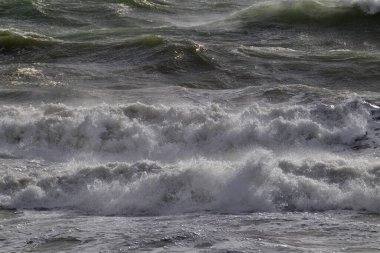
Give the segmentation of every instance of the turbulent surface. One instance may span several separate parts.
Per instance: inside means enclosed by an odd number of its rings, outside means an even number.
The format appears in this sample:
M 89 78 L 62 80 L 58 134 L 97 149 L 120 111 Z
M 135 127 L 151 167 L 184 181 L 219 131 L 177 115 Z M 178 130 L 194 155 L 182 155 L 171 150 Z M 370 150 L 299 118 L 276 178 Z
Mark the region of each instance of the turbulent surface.
M 378 83 L 380 79 L 380 2 L 376 0 L 244 0 L 240 1 L 118 0 L 0 0 L 0 252 L 113 252 L 136 251 L 175 252 L 320 251 L 375 252 L 380 250 L 378 242 L 380 203 L 380 96 Z

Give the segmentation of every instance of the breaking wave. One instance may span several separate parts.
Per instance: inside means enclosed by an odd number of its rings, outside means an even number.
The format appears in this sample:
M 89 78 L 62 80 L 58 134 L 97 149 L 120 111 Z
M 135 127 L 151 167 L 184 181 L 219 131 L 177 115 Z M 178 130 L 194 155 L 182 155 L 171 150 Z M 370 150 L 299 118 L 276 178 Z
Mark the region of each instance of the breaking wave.
M 70 154 L 80 152 L 95 152 L 105 154 L 117 154 L 127 159 L 143 159 L 164 160 L 181 159 L 204 156 L 214 156 L 238 153 L 251 147 L 260 147 L 274 150 L 286 149 L 290 146 L 309 148 L 317 147 L 350 149 L 356 147 L 376 148 L 379 142 L 376 130 L 378 126 L 378 109 L 362 101 L 354 99 L 338 104 L 293 105 L 283 104 L 276 105 L 265 103 L 255 103 L 241 110 L 233 111 L 216 104 L 200 106 L 186 105 L 150 105 L 138 103 L 112 106 L 105 104 L 93 107 L 72 107 L 61 104 L 45 104 L 40 107 L 28 106 L 0 106 L 0 132 L 1 148 L 12 151 L 15 156 L 38 156 L 49 160 L 53 152 Z
M 342 209 L 380 212 L 379 177 L 380 165 L 362 157 L 357 159 L 341 156 L 314 153 L 310 154 L 304 153 L 286 158 L 259 149 L 247 154 L 240 162 L 226 162 L 206 160 L 189 160 L 171 164 L 164 164 L 148 161 L 142 161 L 133 164 L 115 163 L 69 170 L 65 173 L 57 173 L 53 170 L 48 173 L 39 172 L 25 175 L 8 172 L 0 178 L 0 205 L 4 208 L 33 209 L 67 209 L 83 211 L 90 214 L 111 215 L 156 215 L 203 211 L 237 213 L 242 212 L 291 210 L 306 211 L 316 211 Z

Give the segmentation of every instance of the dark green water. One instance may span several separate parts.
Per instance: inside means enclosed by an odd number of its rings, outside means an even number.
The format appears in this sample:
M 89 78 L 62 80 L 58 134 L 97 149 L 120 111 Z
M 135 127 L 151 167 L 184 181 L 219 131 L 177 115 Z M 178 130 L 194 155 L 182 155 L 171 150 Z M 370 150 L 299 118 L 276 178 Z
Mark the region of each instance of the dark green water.
M 377 2 L 359 2 L 353 4 L 346 1 L 240 1 L 236 3 L 229 1 L 193 1 L 189 3 L 181 1 L 68 1 L 4 1 L 0 3 L 1 30 L 0 35 L 2 87 L 19 90 L 30 88 L 55 86 L 81 90 L 98 89 L 123 90 L 137 88 L 176 86 L 204 89 L 229 89 L 254 86 L 285 84 L 302 84 L 339 90 L 346 89 L 354 91 L 377 91 L 377 81 L 379 77 L 379 25 L 380 17 L 377 11 Z

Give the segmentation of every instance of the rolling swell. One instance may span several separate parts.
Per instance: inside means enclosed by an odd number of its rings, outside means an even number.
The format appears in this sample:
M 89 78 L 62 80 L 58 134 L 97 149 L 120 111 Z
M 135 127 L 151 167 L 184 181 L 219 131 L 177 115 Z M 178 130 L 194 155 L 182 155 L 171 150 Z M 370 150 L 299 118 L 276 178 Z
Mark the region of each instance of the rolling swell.
M 121 3 L 126 4 L 126 5 L 138 8 L 149 9 L 157 10 L 162 11 L 170 11 L 170 9 L 171 5 L 165 1 L 155 1 L 137 0 L 117 0 L 114 2 Z
M 85 25 L 86 23 L 76 18 L 70 17 L 65 15 L 64 12 L 60 11 L 61 6 L 52 7 L 47 3 L 43 1 L 29 0 L 5 0 L 0 3 L 0 13 L 2 18 L 6 18 L 10 20 L 14 20 L 19 21 L 20 19 L 24 21 L 28 21 L 34 23 L 38 23 L 44 25 L 49 24 L 57 26 L 68 26 L 79 27 Z
M 283 60 L 285 63 L 290 62 L 302 61 L 303 60 L 317 64 L 323 62 L 327 63 L 342 62 L 348 62 L 351 64 L 371 64 L 375 65 L 380 63 L 380 55 L 375 50 L 374 52 L 368 51 L 361 51 L 345 49 L 329 50 L 310 50 L 306 51 L 302 50 L 297 50 L 290 48 L 280 47 L 252 46 L 248 47 L 242 46 L 237 49 L 237 51 L 251 57 L 257 57 L 261 59 L 279 60 Z
M 10 17 L 15 16 L 27 16 L 31 18 L 40 18 L 45 17 L 44 13 L 40 9 L 38 4 L 37 1 L 29 0 L 5 0 L 0 2 L 0 13 L 2 16 L 6 16 Z
M 0 30 L 0 51 L 3 53 L 7 53 L 14 52 L 18 49 L 35 48 L 39 48 L 37 47 L 43 48 L 48 46 L 52 46 L 57 43 L 53 38 L 46 36 L 40 34 L 34 33 L 21 32 L 13 30 Z
M 32 64 L 36 62 L 43 63 L 83 64 L 87 63 L 96 64 L 104 64 L 113 66 L 120 71 L 126 71 L 133 69 L 142 73 L 160 73 L 166 75 L 173 74 L 178 75 L 196 72 L 206 72 L 218 69 L 218 63 L 210 53 L 207 48 L 192 40 L 177 40 L 161 36 L 153 35 L 138 36 L 123 40 L 118 41 L 88 42 L 76 42 L 48 37 L 40 34 L 9 30 L 4 30 L 0 32 L 0 52 L 3 53 L 4 60 L 9 59 L 10 63 L 16 60 Z
M 230 17 L 233 20 L 239 20 L 247 24 L 251 23 L 272 22 L 278 24 L 290 24 L 309 25 L 313 24 L 318 25 L 341 25 L 346 26 L 359 25 L 369 25 L 377 27 L 380 19 L 380 5 L 375 1 L 326 1 L 304 0 L 285 0 L 281 1 L 266 1 L 255 4 L 243 10 L 237 12 Z M 368 30 L 368 27 L 363 28 Z
M 49 51 L 58 53 L 61 51 L 62 57 L 72 57 L 72 55 L 76 55 L 80 56 L 89 52 L 100 52 L 106 50 L 112 51 L 113 50 L 119 50 L 131 48 L 153 48 L 165 43 L 165 38 L 158 36 L 142 36 L 119 42 L 97 42 L 76 42 L 74 41 L 57 39 L 40 34 L 13 30 L 0 30 L 0 47 L 3 51 L 9 51 L 18 55 L 21 53 L 16 49 L 21 49 L 25 55 L 29 51 L 34 51 L 36 55 L 41 55 L 39 51 L 47 51 L 45 55 L 49 55 Z M 56 60 L 58 57 L 54 57 Z M 38 58 L 34 59 L 38 61 Z
M 111 28 L 118 27 L 129 27 L 133 28 L 151 26 L 161 26 L 166 23 L 162 21 L 154 15 L 168 14 L 172 13 L 171 5 L 167 3 L 158 1 L 123 0 L 109 1 L 100 1 L 96 0 L 82 1 L 66 1 L 56 0 L 52 1 L 38 0 L 17 0 L 13 1 L 5 0 L 0 3 L 0 12 L 1 18 L 11 25 L 10 27 L 14 27 L 14 23 L 18 27 L 17 23 L 35 30 L 40 31 L 40 27 L 44 27 L 51 32 L 55 32 L 48 27 L 53 26 L 61 30 L 70 29 L 92 29 L 107 26 Z

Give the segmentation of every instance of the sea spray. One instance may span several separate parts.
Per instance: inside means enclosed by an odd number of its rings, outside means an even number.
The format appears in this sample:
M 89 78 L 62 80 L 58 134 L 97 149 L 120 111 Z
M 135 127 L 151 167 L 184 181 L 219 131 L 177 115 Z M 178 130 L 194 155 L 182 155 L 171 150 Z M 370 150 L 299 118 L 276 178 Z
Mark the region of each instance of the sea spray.
M 165 164 L 149 161 L 144 161 L 132 164 L 124 163 L 116 163 L 80 168 L 73 168 L 64 174 L 55 174 L 54 170 L 48 174 L 37 176 L 21 174 L 15 177 L 4 175 L 0 182 L 0 189 L 9 189 L 0 197 L 2 207 L 26 209 L 34 208 L 41 209 L 71 209 L 84 211 L 90 214 L 109 215 L 157 215 L 201 211 L 238 213 L 242 212 L 294 210 L 304 211 L 344 209 L 380 212 L 379 199 L 378 175 L 380 164 L 372 164 L 368 158 L 350 157 L 343 155 L 330 155 L 326 152 L 302 152 L 297 155 L 282 155 L 258 149 L 246 153 L 241 161 L 229 162 L 203 159 L 183 161 L 177 163 Z
M 280 104 L 254 103 L 237 111 L 230 111 L 223 107 L 215 104 L 195 107 L 191 105 L 186 106 L 148 105 L 139 103 L 123 105 L 103 105 L 91 107 L 72 107 L 61 104 L 46 104 L 38 107 L 8 106 L 0 106 L 0 138 L 2 142 L 2 149 L 11 151 L 13 155 L 23 157 L 40 156 L 46 159 L 56 159 L 54 152 L 62 153 L 59 157 L 71 156 L 73 151 L 115 155 L 125 159 L 138 159 L 173 160 L 202 156 L 215 156 L 238 153 L 253 146 L 275 149 L 287 149 L 290 145 L 296 147 L 334 149 L 350 149 L 358 144 L 373 148 L 378 147 L 378 138 L 365 140 L 366 136 L 376 131 L 377 120 L 371 116 L 376 110 L 362 101 L 353 99 L 339 104 L 294 105 Z

